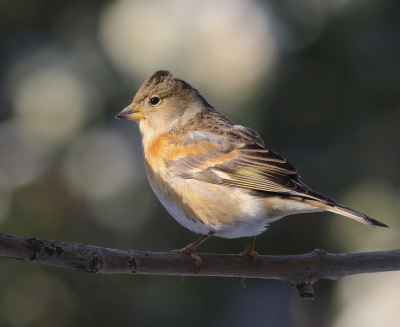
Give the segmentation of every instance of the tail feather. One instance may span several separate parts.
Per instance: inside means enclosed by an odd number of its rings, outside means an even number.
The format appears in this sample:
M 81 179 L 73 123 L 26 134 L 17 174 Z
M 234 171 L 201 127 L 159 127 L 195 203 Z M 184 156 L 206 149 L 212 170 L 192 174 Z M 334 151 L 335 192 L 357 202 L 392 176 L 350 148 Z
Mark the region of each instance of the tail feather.
M 376 226 L 389 228 L 389 226 L 364 214 L 351 209 L 341 205 L 333 205 L 330 209 L 328 208 L 325 210 L 332 212 L 354 219 L 360 222 L 374 227 Z
M 389 226 L 364 214 L 336 203 L 327 203 L 319 201 L 313 200 L 308 200 L 307 198 L 306 202 L 313 205 L 328 211 L 345 216 L 358 221 L 364 224 L 372 226 L 384 227 L 389 228 Z

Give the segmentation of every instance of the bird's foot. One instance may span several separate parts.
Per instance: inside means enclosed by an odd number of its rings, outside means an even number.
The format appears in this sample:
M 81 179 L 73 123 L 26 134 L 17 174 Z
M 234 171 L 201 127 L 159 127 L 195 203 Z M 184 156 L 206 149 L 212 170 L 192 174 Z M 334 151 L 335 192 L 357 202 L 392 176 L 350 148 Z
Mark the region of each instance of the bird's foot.
M 248 249 L 245 249 L 247 250 L 239 254 L 249 256 L 253 258 L 256 262 L 257 266 L 256 267 L 256 272 L 258 269 L 260 264 L 259 259 L 258 261 L 259 256 L 258 252 L 252 251 L 248 251 Z M 244 277 L 242 277 L 242 284 L 245 288 L 244 283 Z
M 244 255 L 246 255 L 251 257 L 255 259 L 254 260 L 258 262 L 259 255 L 258 252 L 253 251 L 248 249 L 247 249 L 243 252 L 239 254 Z
M 251 239 L 250 243 L 244 252 L 240 253 L 242 255 L 246 255 L 254 258 L 255 261 L 258 262 L 258 258 L 259 256 L 258 252 L 255 252 L 254 249 L 254 245 L 256 237 L 257 236 L 253 236 Z
M 195 247 L 191 245 L 189 245 L 181 249 L 176 250 L 172 250 L 171 253 L 185 254 L 189 254 L 196 262 L 196 264 L 200 269 L 200 267 L 202 264 L 202 260 L 200 256 L 198 256 L 195 250 Z
M 173 253 L 185 254 L 189 254 L 196 262 L 197 267 L 198 265 L 198 269 L 197 274 L 200 270 L 200 268 L 202 264 L 202 259 L 197 254 L 195 250 L 195 248 L 205 241 L 207 239 L 214 234 L 214 232 L 210 232 L 206 235 L 205 235 L 199 239 L 185 247 L 181 249 L 170 251 Z
M 255 260 L 257 264 L 256 270 L 258 270 L 259 266 L 259 259 L 258 261 L 259 256 L 258 252 L 255 252 L 254 249 L 254 245 L 256 236 L 255 236 L 251 238 L 251 242 L 250 243 L 244 252 L 241 253 L 241 255 L 244 255 L 252 257 Z

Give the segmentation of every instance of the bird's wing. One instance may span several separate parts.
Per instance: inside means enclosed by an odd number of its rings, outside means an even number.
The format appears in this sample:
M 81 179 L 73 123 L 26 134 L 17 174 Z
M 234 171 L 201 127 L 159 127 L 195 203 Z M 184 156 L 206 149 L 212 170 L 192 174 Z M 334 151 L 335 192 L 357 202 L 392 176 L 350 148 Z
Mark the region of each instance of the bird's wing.
M 302 182 L 295 167 L 265 145 L 259 136 L 253 130 L 234 124 L 227 132 L 221 135 L 206 131 L 192 131 L 186 141 L 186 147 L 192 147 L 192 154 L 172 158 L 167 163 L 173 173 L 185 179 L 194 179 L 210 183 L 244 188 L 259 191 L 305 197 L 311 199 L 334 203 L 332 199 L 313 191 Z
M 209 183 L 243 188 L 260 192 L 265 192 L 282 196 L 286 195 L 294 200 L 303 201 L 308 204 L 354 219 L 362 223 L 373 226 L 388 227 L 387 225 L 361 213 L 336 203 L 334 200 L 312 190 L 302 182 L 296 168 L 264 144 L 260 137 L 253 130 L 233 124 L 225 133 L 214 133 L 207 131 L 195 131 L 189 132 L 189 137 L 185 138 L 184 142 L 171 143 L 169 148 L 171 152 L 166 163 L 170 167 L 169 171 L 184 179 L 194 179 Z

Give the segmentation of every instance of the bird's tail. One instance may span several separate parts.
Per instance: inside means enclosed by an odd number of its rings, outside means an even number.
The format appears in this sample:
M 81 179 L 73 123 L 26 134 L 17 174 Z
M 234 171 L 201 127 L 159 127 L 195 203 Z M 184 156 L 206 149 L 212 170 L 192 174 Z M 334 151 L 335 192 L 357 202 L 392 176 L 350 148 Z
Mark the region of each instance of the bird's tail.
M 336 203 L 332 203 L 319 201 L 315 200 L 307 199 L 305 202 L 325 210 L 328 211 L 345 216 L 358 221 L 367 225 L 375 227 L 376 226 L 389 228 L 389 226 L 368 216 L 364 214 Z

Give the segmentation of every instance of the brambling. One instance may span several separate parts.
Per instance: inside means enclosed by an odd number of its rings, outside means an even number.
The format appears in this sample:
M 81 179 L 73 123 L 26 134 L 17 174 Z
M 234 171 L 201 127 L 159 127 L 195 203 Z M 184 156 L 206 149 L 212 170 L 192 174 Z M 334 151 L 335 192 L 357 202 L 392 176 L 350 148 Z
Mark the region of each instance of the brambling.
M 267 146 L 256 132 L 249 128 L 237 125 L 213 108 L 201 94 L 186 82 L 173 76 L 169 71 L 161 70 L 153 73 L 143 84 L 135 96 L 132 103 L 115 117 L 137 121 L 141 131 L 147 177 L 154 192 L 166 209 L 180 224 L 194 232 L 205 236 L 183 248 L 172 252 L 190 254 L 196 261 L 197 265 L 201 266 L 201 259 L 194 249 L 212 235 L 228 238 L 251 237 L 251 242 L 242 254 L 251 256 L 257 260 L 259 254 L 253 250 L 255 237 L 264 231 L 269 224 L 287 215 L 301 213 L 329 211 L 354 219 L 362 223 L 373 226 L 388 227 L 387 225 L 352 209 L 346 207 L 323 195 L 312 190 L 302 182 L 295 167 Z

